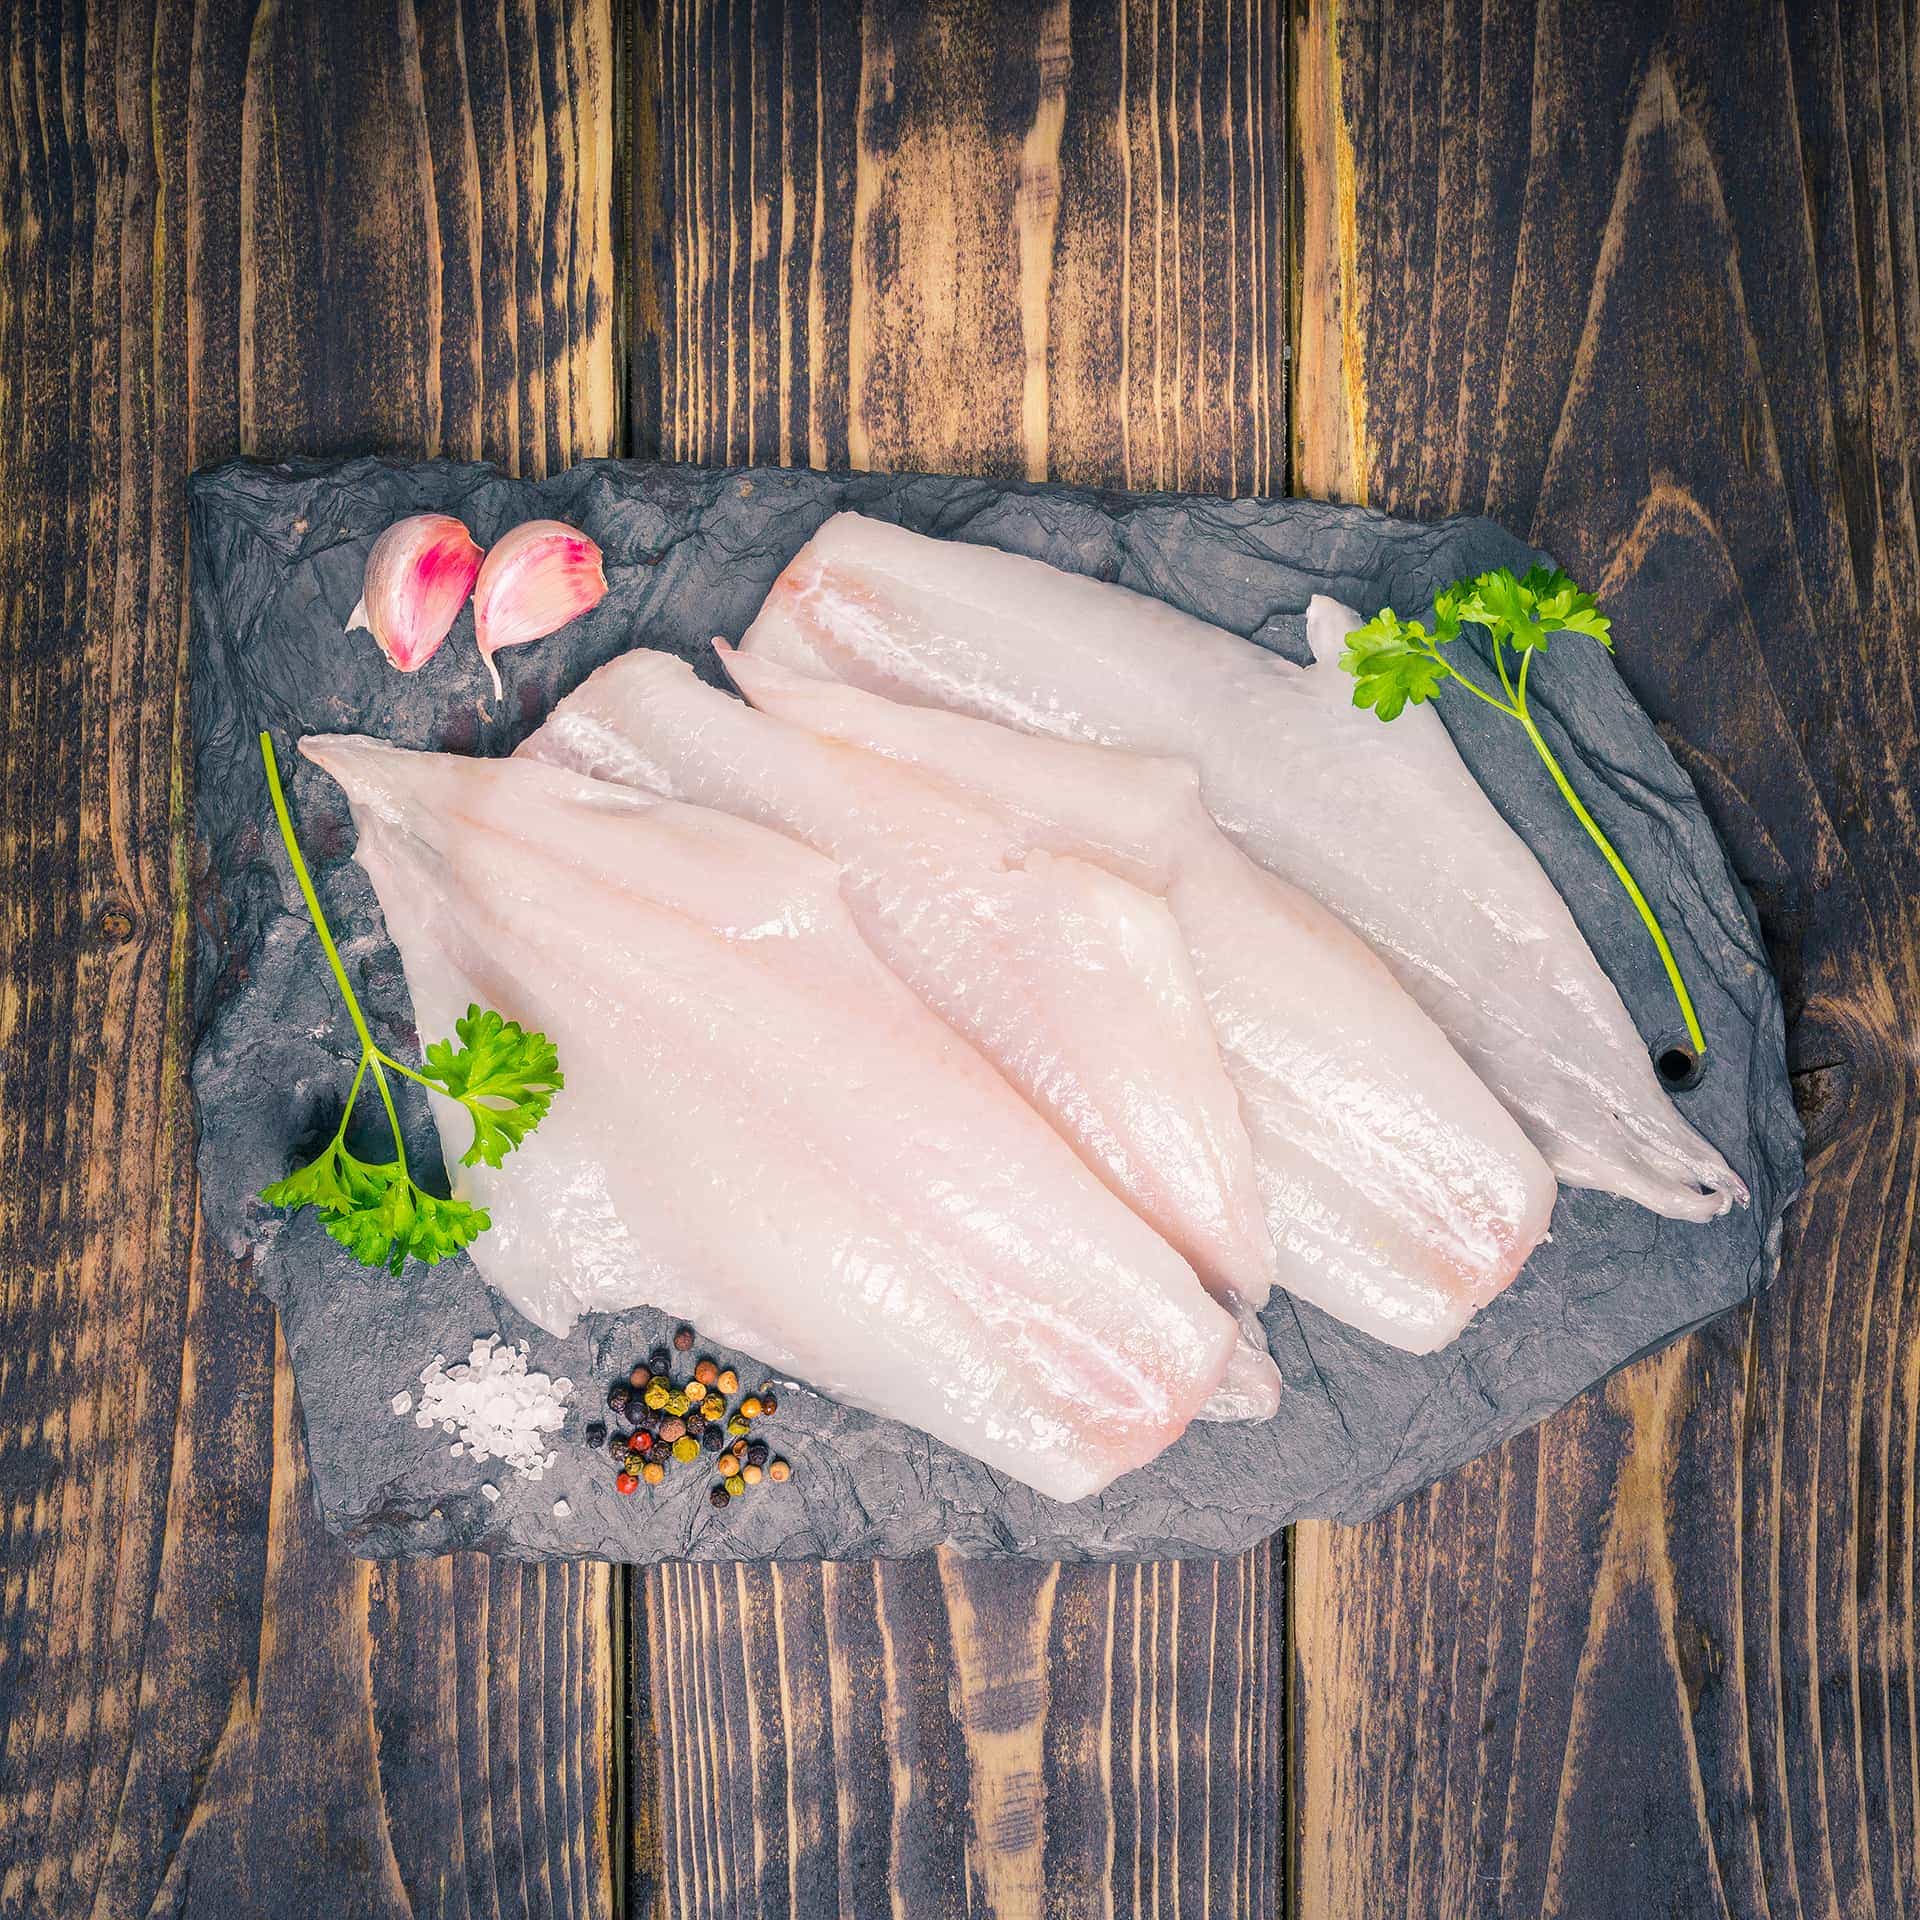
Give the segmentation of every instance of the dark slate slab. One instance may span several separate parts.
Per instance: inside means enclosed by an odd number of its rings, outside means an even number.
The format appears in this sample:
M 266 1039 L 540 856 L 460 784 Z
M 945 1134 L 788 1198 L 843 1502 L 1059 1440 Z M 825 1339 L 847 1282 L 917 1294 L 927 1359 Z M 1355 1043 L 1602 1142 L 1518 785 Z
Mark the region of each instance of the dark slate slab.
M 1420 526 L 1320 503 L 1116 495 L 979 481 L 593 463 L 534 485 L 477 465 L 226 464 L 193 481 L 193 722 L 201 872 L 194 1073 L 205 1217 L 278 1305 L 296 1368 L 315 1482 L 330 1526 L 370 1556 L 473 1547 L 526 1556 L 753 1558 L 908 1554 L 947 1538 L 968 1550 L 1079 1558 L 1235 1552 L 1297 1516 L 1366 1517 L 1542 1417 L 1631 1358 L 1747 1298 L 1775 1272 L 1782 1214 L 1802 1183 L 1801 1136 L 1788 1093 L 1780 1003 L 1747 901 L 1689 783 L 1598 648 L 1558 647 L 1539 690 L 1551 741 L 1661 912 L 1705 1020 L 1712 1059 L 1680 1105 L 1750 1182 L 1754 1206 L 1706 1226 L 1680 1225 L 1594 1193 L 1562 1193 L 1552 1235 L 1515 1286 L 1441 1355 L 1401 1356 L 1278 1294 L 1266 1327 L 1288 1387 L 1282 1414 L 1264 1426 L 1201 1427 L 1095 1502 L 1051 1503 L 917 1433 L 798 1390 L 786 1394 L 774 1433 L 797 1477 L 715 1514 L 701 1473 L 627 1499 L 577 1437 L 606 1380 L 654 1343 L 664 1323 L 650 1311 L 587 1320 L 565 1341 L 541 1335 L 490 1293 L 464 1258 L 394 1278 L 359 1268 L 304 1216 L 288 1220 L 251 1198 L 336 1116 L 355 1050 L 273 832 L 254 736 L 264 726 L 281 742 L 305 846 L 375 1029 L 395 1048 L 416 1044 L 400 968 L 362 873 L 344 800 L 325 777 L 284 750 L 303 732 L 365 730 L 410 746 L 505 754 L 590 670 L 637 642 L 676 649 L 716 679 L 706 641 L 743 633 L 777 572 L 827 514 L 843 507 L 1022 552 L 1148 591 L 1298 658 L 1310 593 L 1413 611 L 1452 577 L 1531 558 L 1515 539 L 1483 520 Z M 598 610 L 555 638 L 501 657 L 508 697 L 492 712 L 466 613 L 438 657 L 412 679 L 391 672 L 365 635 L 344 633 L 371 539 L 396 516 L 428 508 L 458 513 L 484 545 L 524 518 L 553 515 L 581 525 L 604 547 L 611 592 Z M 496 1471 L 497 1505 L 478 1492 L 486 1473 L 387 1408 L 430 1358 L 493 1331 L 530 1339 L 535 1363 L 580 1383 L 559 1468 L 539 1486 Z M 1656 1048 L 1678 1032 L 1665 979 L 1637 921 L 1514 728 L 1444 695 L 1439 707 L 1485 788 L 1561 880 L 1576 916 Z M 424 1110 L 408 1107 L 410 1150 L 437 1165 Z

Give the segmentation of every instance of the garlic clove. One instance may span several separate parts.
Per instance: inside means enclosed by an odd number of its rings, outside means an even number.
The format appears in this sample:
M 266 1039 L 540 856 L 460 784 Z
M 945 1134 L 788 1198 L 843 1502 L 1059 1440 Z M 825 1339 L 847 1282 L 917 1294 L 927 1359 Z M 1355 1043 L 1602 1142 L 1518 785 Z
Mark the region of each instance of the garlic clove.
M 399 520 L 381 533 L 368 556 L 361 597 L 347 623 L 347 630 L 368 629 L 392 665 L 403 672 L 417 671 L 441 645 L 474 585 L 481 563 L 481 551 L 462 522 L 444 514 L 419 514 Z
M 608 591 L 599 547 L 585 534 L 561 521 L 529 521 L 514 528 L 487 552 L 475 588 L 475 623 L 477 643 L 498 700 L 504 694 L 493 656 L 500 649 L 546 637 L 598 603 Z

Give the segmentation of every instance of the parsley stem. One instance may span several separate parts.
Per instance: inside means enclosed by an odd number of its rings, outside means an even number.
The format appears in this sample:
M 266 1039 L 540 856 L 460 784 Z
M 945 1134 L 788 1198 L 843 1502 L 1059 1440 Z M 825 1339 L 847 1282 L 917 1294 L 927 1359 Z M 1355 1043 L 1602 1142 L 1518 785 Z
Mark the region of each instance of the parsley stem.
M 1564 799 L 1592 839 L 1632 901 L 1655 944 L 1681 1012 L 1696 1056 L 1704 1058 L 1707 1050 L 1705 1038 L 1679 968 L 1663 930 L 1629 869 L 1575 792 L 1530 715 L 1526 701 L 1526 682 L 1532 655 L 1530 648 L 1523 655 L 1513 709 Z
M 307 910 L 362 1046 L 362 1061 L 354 1082 L 355 1093 L 369 1063 L 389 1122 L 403 1177 L 410 1179 L 400 1124 L 381 1060 L 335 945 L 293 829 L 270 734 L 263 730 L 258 739 L 277 824 Z M 350 1097 L 346 1113 L 350 1115 L 352 1102 Z M 347 1121 L 343 1114 L 342 1134 Z
M 1518 718 L 1516 709 L 1484 690 L 1450 663 L 1443 661 L 1447 676 L 1468 691 L 1497 710 Z

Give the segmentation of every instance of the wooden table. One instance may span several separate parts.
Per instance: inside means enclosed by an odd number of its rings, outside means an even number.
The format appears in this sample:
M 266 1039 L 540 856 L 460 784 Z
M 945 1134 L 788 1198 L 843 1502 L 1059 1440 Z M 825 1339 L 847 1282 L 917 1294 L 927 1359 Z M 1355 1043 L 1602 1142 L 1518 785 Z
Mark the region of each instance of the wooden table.
M 1920 315 L 1914 19 L 1897 1 L 1756 7 L 1321 0 L 939 0 L 656 0 L 631 15 L 608 0 L 22 0 L 5 11 L 0 138 L 0 1474 L 0 1915 L 904 1915 L 1906 1916 L 1920 1910 L 1915 1665 L 1920 937 L 1916 755 Z M 599 453 L 951 469 L 1242 492 L 1317 491 L 1419 515 L 1484 511 L 1553 551 L 1610 605 L 1625 671 L 1698 782 L 1759 904 L 1785 987 L 1812 1169 L 1775 1290 L 1368 1528 L 1308 1527 L 1238 1562 L 1100 1570 L 923 1562 L 767 1570 L 351 1562 L 318 1529 L 274 1317 L 197 1222 L 185 1089 L 193 910 L 183 475 L 226 453 L 369 449 L 490 457 L 531 473 Z

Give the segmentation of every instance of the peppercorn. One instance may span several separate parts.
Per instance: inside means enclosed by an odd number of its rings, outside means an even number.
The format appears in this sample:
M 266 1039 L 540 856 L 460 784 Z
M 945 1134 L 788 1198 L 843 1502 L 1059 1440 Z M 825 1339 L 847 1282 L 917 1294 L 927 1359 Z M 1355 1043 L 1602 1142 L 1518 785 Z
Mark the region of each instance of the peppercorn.
M 629 1447 L 632 1452 L 642 1455 L 650 1453 L 655 1445 L 655 1439 L 652 1433 L 644 1431 L 637 1431 L 629 1437 Z
M 753 1441 L 745 1448 L 745 1456 L 748 1462 L 756 1466 L 764 1467 L 770 1456 L 770 1449 L 766 1443 L 759 1441 Z
M 725 1485 L 715 1484 L 710 1490 L 709 1499 L 712 1506 L 717 1509 L 726 1507 L 730 1503 L 731 1496 Z
M 675 1459 L 682 1462 L 689 1461 L 697 1458 L 701 1450 L 699 1442 L 684 1434 L 673 1442 L 672 1452 Z
M 634 1389 L 644 1389 L 651 1379 L 651 1370 L 643 1364 L 637 1364 L 630 1370 L 629 1383 Z
M 670 1415 L 659 1423 L 658 1436 L 662 1442 L 677 1442 L 686 1432 L 684 1420 Z
M 699 1437 L 703 1449 L 716 1453 L 723 1447 L 725 1437 L 718 1422 L 709 1422 L 704 1424 Z
M 758 1396 L 760 1403 L 761 1415 L 770 1416 L 776 1412 L 778 1404 L 775 1394 L 768 1388 L 763 1386 Z
M 607 1439 L 608 1429 L 604 1422 L 596 1420 L 588 1423 L 583 1436 L 587 1445 L 594 1450 L 604 1445 Z
M 745 1484 L 739 1475 L 731 1475 L 726 1478 L 723 1484 L 729 1495 L 738 1496 L 744 1493 Z
M 618 1492 L 623 1495 L 630 1495 L 636 1491 L 639 1482 L 632 1473 L 623 1471 L 617 1476 L 616 1485 Z
M 789 1462 L 784 1457 L 775 1457 L 768 1465 L 766 1471 L 769 1479 L 776 1482 L 782 1482 L 788 1479 L 792 1470 Z
M 718 1420 L 724 1417 L 726 1409 L 726 1402 L 719 1394 L 710 1394 L 700 1404 L 699 1411 L 703 1419 L 711 1421 Z
M 651 1373 L 656 1376 L 664 1375 L 668 1371 L 670 1364 L 670 1356 L 666 1346 L 656 1346 L 649 1354 L 647 1364 Z
M 702 1385 L 711 1385 L 716 1381 L 718 1372 L 717 1364 L 709 1357 L 702 1356 L 696 1363 L 693 1378 Z
M 669 1393 L 665 1404 L 668 1412 L 676 1416 L 684 1416 L 688 1410 L 689 1402 L 687 1395 L 683 1392 L 676 1390 Z
M 744 1437 L 749 1431 L 748 1421 L 741 1414 L 735 1414 L 727 1423 L 727 1431 L 729 1435 L 736 1437 Z
M 750 1421 L 761 1416 L 764 1410 L 763 1400 L 751 1395 L 741 1401 L 738 1410 L 740 1416 Z
M 739 1382 L 737 1374 L 732 1368 L 723 1368 L 717 1374 L 714 1384 L 722 1394 L 731 1395 L 738 1390 Z
M 663 1463 L 649 1459 L 641 1469 L 641 1476 L 648 1484 L 659 1485 L 665 1478 L 665 1469 Z
M 741 1463 L 736 1453 L 728 1451 L 722 1453 L 714 1463 L 715 1472 L 723 1478 L 739 1471 Z
M 647 1407 L 657 1412 L 666 1406 L 668 1398 L 668 1389 L 662 1382 L 656 1379 L 645 1389 L 644 1402 Z
M 608 1407 L 616 1413 L 624 1412 L 630 1403 L 631 1395 L 629 1387 L 624 1383 L 616 1382 L 607 1390 L 606 1399 Z
M 637 1451 L 630 1451 L 622 1465 L 623 1470 L 630 1474 L 637 1474 L 645 1463 L 645 1455 Z
M 673 1336 L 673 1345 L 676 1350 L 684 1353 L 689 1351 L 694 1347 L 696 1337 L 693 1328 L 683 1324 L 677 1328 Z
M 621 1460 L 632 1445 L 632 1435 L 616 1432 L 603 1442 L 608 1451 L 616 1461 Z
M 650 1432 L 656 1432 L 661 1415 L 651 1410 L 642 1408 L 630 1408 L 627 1416 L 630 1423 L 635 1429 Z
M 745 1484 L 750 1486 L 759 1484 L 763 1477 L 763 1470 L 761 1466 L 749 1462 L 741 1470 L 740 1476 Z

